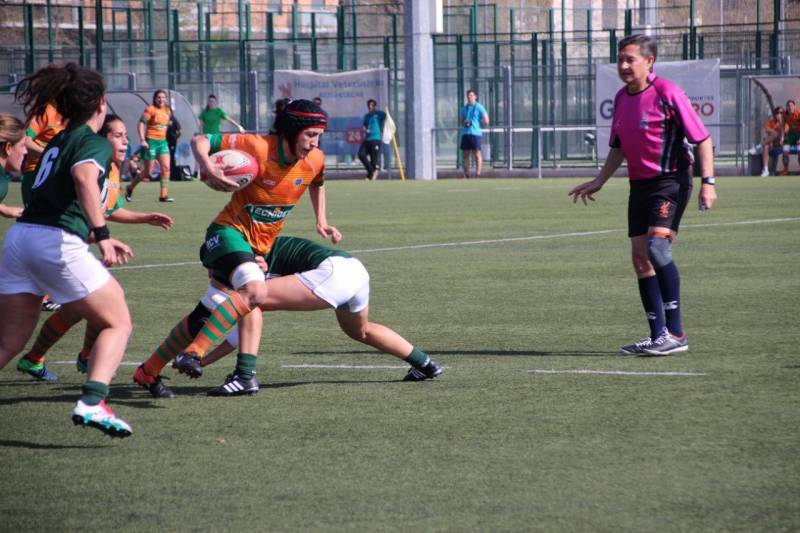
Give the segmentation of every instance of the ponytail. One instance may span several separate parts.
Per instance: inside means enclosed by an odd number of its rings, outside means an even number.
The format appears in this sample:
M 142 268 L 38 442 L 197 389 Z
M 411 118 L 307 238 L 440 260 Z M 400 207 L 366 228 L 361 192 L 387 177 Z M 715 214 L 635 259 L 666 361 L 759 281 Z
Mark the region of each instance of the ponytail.
M 50 65 L 41 69 L 21 82 L 15 92 L 15 99 L 22 104 L 27 116 L 32 117 L 44 115 L 48 103 L 52 103 L 63 118 L 73 124 L 83 124 L 96 112 L 104 96 L 106 87 L 102 75 L 91 69 L 80 66 L 72 62 L 62 66 Z

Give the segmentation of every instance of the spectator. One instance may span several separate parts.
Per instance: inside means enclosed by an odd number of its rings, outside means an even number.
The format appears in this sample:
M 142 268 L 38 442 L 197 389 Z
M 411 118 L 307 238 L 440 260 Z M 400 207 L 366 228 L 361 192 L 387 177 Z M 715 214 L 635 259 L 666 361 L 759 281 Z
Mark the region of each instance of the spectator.
M 203 126 L 202 130 L 204 134 L 219 134 L 221 121 L 225 120 L 234 126 L 241 133 L 245 133 L 245 128 L 227 115 L 225 111 L 217 106 L 217 99 L 215 95 L 211 93 L 208 97 L 206 106 L 199 116 L 201 122 Z
M 377 109 L 377 103 L 373 98 L 367 101 L 368 112 L 364 117 L 362 127 L 364 139 L 359 149 L 358 157 L 364 166 L 367 172 L 367 179 L 371 180 L 375 180 L 378 176 L 380 165 L 380 153 L 382 141 L 382 133 L 386 118 L 386 113 Z
M 769 157 L 777 147 L 778 153 L 782 152 L 783 135 L 784 131 L 783 120 L 784 109 L 781 106 L 774 108 L 772 117 L 767 120 L 764 127 L 764 136 L 762 140 L 762 150 L 763 162 L 761 176 L 765 177 L 769 176 Z
M 783 144 L 783 163 L 784 169 L 780 175 L 788 175 L 789 157 L 790 151 L 794 148 L 798 157 L 798 163 L 800 163 L 800 110 L 798 110 L 794 100 L 789 100 L 786 104 L 785 114 L 783 118 L 784 128 L 785 133 Z
M 460 147 L 463 154 L 463 177 L 467 179 L 469 172 L 469 165 L 470 155 L 474 154 L 476 165 L 476 177 L 480 177 L 482 169 L 482 156 L 481 152 L 482 128 L 488 126 L 489 122 L 489 116 L 486 110 L 477 100 L 477 94 L 475 90 L 471 89 L 467 91 L 467 103 L 462 108 L 459 116 L 460 122 L 463 127 Z

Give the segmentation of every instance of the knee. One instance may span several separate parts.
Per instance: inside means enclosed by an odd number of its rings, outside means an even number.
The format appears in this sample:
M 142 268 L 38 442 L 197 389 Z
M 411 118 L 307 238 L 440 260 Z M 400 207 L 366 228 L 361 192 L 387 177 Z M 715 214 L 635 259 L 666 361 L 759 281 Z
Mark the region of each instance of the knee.
M 652 269 L 652 265 L 648 256 L 647 252 L 640 252 L 636 251 L 632 253 L 632 263 L 635 271 L 637 275 L 641 275 L 647 273 Z
M 259 307 L 267 301 L 267 291 L 266 284 L 262 281 L 254 281 L 248 283 L 240 289 L 240 293 L 251 308 Z
M 367 336 L 367 328 L 365 324 L 363 327 L 357 327 L 347 328 L 343 331 L 352 339 L 362 343 L 366 342 Z
M 660 237 L 650 237 L 648 240 L 648 245 L 647 249 L 649 258 L 655 268 L 662 268 L 673 262 L 672 251 L 672 243 L 671 239 Z

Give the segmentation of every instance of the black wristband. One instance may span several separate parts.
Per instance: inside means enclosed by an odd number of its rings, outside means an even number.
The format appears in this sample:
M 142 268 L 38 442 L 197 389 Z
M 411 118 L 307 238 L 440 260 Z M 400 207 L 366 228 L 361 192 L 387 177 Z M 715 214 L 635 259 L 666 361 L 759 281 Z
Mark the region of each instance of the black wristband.
M 107 225 L 102 225 L 104 226 L 95 227 L 91 230 L 95 238 L 95 242 L 99 242 L 110 238 L 110 233 L 109 229 Z
M 702 177 L 701 182 L 704 185 L 715 185 L 715 179 L 712 175 L 707 177 Z

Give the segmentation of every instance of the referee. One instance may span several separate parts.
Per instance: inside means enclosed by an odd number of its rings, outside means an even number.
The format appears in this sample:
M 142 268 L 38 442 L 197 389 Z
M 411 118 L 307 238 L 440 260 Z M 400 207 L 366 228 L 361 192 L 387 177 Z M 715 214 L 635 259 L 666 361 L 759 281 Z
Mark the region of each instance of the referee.
M 716 199 L 712 140 L 682 89 L 652 72 L 657 54 L 656 41 L 645 35 L 632 35 L 620 41 L 618 48 L 618 73 L 625 86 L 616 94 L 610 138 L 610 151 L 603 167 L 595 179 L 577 186 L 568 193 L 576 203 L 579 198 L 586 204 L 603 186 L 623 161 L 627 161 L 630 189 L 628 208 L 628 235 L 631 241 L 633 267 L 637 276 L 640 295 L 650 327 L 650 335 L 621 348 L 620 353 L 659 356 L 688 350 L 688 340 L 681 323 L 680 292 L 680 276 L 672 256 L 672 242 L 677 234 L 681 218 L 691 196 L 693 155 L 687 141 L 696 144 L 703 184 L 698 197 L 700 210 L 710 209 Z

